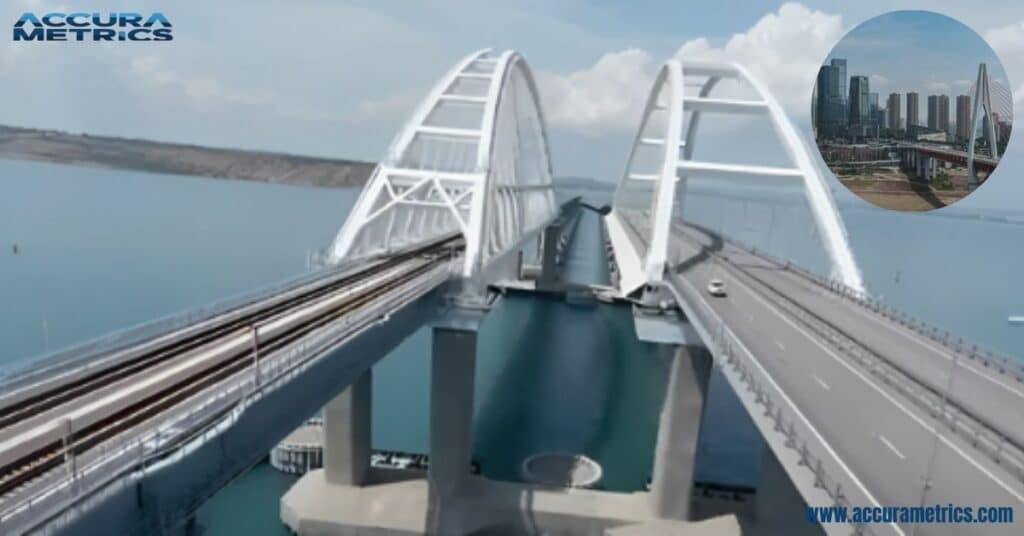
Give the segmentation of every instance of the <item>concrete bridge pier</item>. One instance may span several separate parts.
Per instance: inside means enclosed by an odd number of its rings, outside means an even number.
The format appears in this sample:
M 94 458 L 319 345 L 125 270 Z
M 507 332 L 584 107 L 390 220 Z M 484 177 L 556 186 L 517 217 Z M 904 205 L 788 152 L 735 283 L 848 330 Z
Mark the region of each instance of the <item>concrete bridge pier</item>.
M 638 340 L 658 344 L 669 357 L 669 375 L 660 414 L 650 491 L 648 502 L 653 516 L 662 519 L 682 521 L 690 521 L 694 468 L 708 386 L 713 363 L 712 357 L 693 327 L 681 313 L 670 314 L 640 307 L 634 307 L 634 323 Z
M 449 534 L 459 532 L 460 516 L 457 507 L 470 485 L 473 436 L 474 387 L 476 364 L 477 327 L 479 323 L 478 319 L 437 326 L 433 330 L 430 388 L 430 463 L 427 477 L 428 485 L 428 515 L 427 526 L 429 534 Z
M 671 359 L 670 376 L 660 416 L 651 487 L 650 501 L 654 515 L 660 518 L 686 521 L 690 519 L 691 502 L 695 462 L 705 401 L 712 364 L 712 356 L 703 346 L 675 346 Z
M 325 480 L 330 484 L 350 486 L 361 486 L 366 484 L 369 476 L 371 455 L 372 377 L 371 369 L 367 369 L 340 394 L 324 407 L 324 436 L 323 463 Z

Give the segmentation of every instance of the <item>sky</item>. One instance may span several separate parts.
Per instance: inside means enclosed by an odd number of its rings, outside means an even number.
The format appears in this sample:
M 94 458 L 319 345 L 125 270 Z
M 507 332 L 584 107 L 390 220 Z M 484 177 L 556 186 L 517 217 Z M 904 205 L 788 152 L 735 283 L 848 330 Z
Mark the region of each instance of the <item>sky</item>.
M 934 12 L 911 10 L 884 14 L 859 24 L 843 36 L 833 49 L 828 58 L 846 58 L 848 76 L 869 76 L 869 91 L 878 93 L 881 107 L 886 107 L 886 96 L 893 91 L 904 95 L 909 92 L 919 93 L 919 117 L 924 121 L 927 110 L 927 95 L 946 94 L 954 101 L 956 95 L 967 94 L 977 78 L 978 65 L 983 62 L 987 64 L 989 78 L 1003 88 L 1009 88 L 1006 73 L 995 53 L 984 39 L 974 31 L 956 20 Z M 1003 105 L 1009 109 L 1009 97 Z M 901 98 L 901 106 L 905 106 L 905 98 Z M 1011 117 L 1004 111 L 1000 116 Z
M 175 40 L 168 43 L 0 43 L 0 123 L 209 145 L 377 161 L 406 118 L 436 80 L 467 53 L 485 47 L 517 49 L 524 54 L 536 76 L 548 124 L 555 174 L 615 181 L 620 177 L 649 86 L 660 64 L 667 58 L 722 58 L 742 62 L 766 84 L 801 129 L 810 133 L 809 101 L 817 69 L 840 38 L 857 24 L 891 9 L 931 9 L 957 18 L 982 35 L 1001 57 L 1018 105 L 1024 97 L 1024 2 L 1001 0 L 986 3 L 937 0 L 929 3 L 873 0 L 785 3 L 756 0 L 433 0 L 289 1 L 223 0 L 216 3 L 104 0 L 101 10 L 161 11 L 174 23 Z M 12 24 L 25 11 L 62 11 L 89 6 L 58 0 L 7 0 L 0 5 L 0 23 Z M 1015 180 L 1008 191 L 984 187 L 972 196 L 981 204 L 1006 205 L 1006 198 L 1024 199 L 1024 182 Z M 1024 157 L 1009 153 L 1000 167 L 1024 171 Z M 721 133 L 702 144 L 729 143 L 727 133 Z M 1024 145 L 1019 135 L 1010 144 Z

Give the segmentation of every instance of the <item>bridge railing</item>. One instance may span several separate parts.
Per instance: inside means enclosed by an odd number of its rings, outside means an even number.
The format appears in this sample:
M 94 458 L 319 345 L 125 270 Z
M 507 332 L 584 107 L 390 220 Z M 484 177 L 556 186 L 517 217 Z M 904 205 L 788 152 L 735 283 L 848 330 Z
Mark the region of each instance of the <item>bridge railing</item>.
M 342 272 L 352 267 L 351 262 L 308 273 L 297 275 L 255 290 L 249 290 L 200 307 L 170 314 L 147 322 L 114 331 L 52 352 L 39 358 L 0 367 L 0 385 L 5 389 L 11 389 L 40 377 L 47 376 L 73 368 L 91 368 L 105 366 L 97 358 L 213 318 L 238 308 L 255 303 L 281 293 L 306 285 L 329 275 Z
M 131 431 L 120 434 L 96 445 L 62 468 L 50 471 L 30 483 L 33 493 L 23 499 L 14 496 L 12 503 L 0 505 L 0 534 L 18 533 L 38 526 L 42 522 L 52 521 L 57 527 L 79 508 L 83 510 L 120 490 L 132 473 L 141 474 L 190 443 L 200 444 L 220 433 L 224 419 L 238 419 L 249 405 L 301 372 L 337 344 L 387 319 L 392 311 L 403 301 L 421 295 L 449 276 L 450 268 L 440 267 L 418 284 L 370 309 L 351 313 L 340 320 L 335 329 L 322 331 L 318 335 L 304 338 L 279 352 L 264 357 L 258 367 L 250 366 L 234 378 L 218 385 L 216 392 L 204 390 L 177 403 L 179 410 L 143 432 Z
M 805 438 L 810 433 L 799 429 L 805 427 L 799 418 L 787 411 L 787 404 L 772 393 L 773 389 L 767 386 L 767 377 L 758 377 L 767 374 L 758 364 L 753 362 L 754 358 L 729 328 L 723 326 L 720 336 L 725 361 L 724 366 L 731 367 L 755 398 L 756 403 L 764 408 L 764 415 L 774 422 L 774 431 L 785 435 L 785 445 L 799 455 L 799 464 L 812 472 L 814 479 L 814 486 L 823 490 L 832 500 L 834 506 L 843 506 L 849 508 L 853 506 L 841 482 L 831 476 L 825 467 L 826 463 L 824 459 L 814 454 L 815 447 L 809 446 Z M 854 525 L 855 534 L 868 535 L 877 534 L 868 524 Z M 746 352 L 746 360 L 740 356 Z
M 776 257 L 755 247 L 729 240 L 730 243 L 745 250 L 810 279 L 836 295 L 849 300 L 853 303 L 878 314 L 921 335 L 926 337 L 957 354 L 977 362 L 1002 374 L 1007 374 L 1019 382 L 1024 383 L 1024 360 L 1013 358 L 980 344 L 967 341 L 961 336 L 954 334 L 947 329 L 939 327 L 873 297 L 866 292 L 858 291 L 847 286 L 840 281 L 810 271 L 798 265 Z
M 979 419 L 967 413 L 948 400 L 949 393 L 942 389 L 933 389 L 914 379 L 911 371 L 902 370 L 836 329 L 814 330 L 833 345 L 858 360 L 863 367 L 934 418 L 943 423 L 950 431 L 959 436 L 999 465 L 1007 469 L 1015 478 L 1024 481 L 1024 450 Z M 952 337 L 948 331 L 941 330 L 836 281 L 816 274 L 791 263 L 777 259 L 752 247 L 741 247 L 784 268 L 807 277 L 838 296 L 886 317 L 898 324 L 930 338 L 952 351 L 953 357 L 950 374 L 954 374 L 961 358 L 983 360 L 975 345 L 968 347 L 959 337 L 956 345 L 950 344 Z M 1008 362 L 1010 358 L 1002 357 L 998 369 L 986 362 L 985 365 L 1003 373 L 1010 371 L 1020 382 L 1024 369 L 1024 365 Z M 799 316 L 803 313 L 791 308 L 789 313 Z
M 809 471 L 813 479 L 814 488 L 822 490 L 835 506 L 868 505 L 871 500 L 848 479 L 836 475 L 843 473 L 840 462 L 828 449 L 827 444 L 810 422 L 787 396 L 733 330 L 709 307 L 692 308 L 677 294 L 677 299 L 703 336 L 719 367 L 729 377 L 737 378 L 743 386 L 733 385 L 742 399 L 741 387 L 753 396 L 753 402 L 764 409 L 763 416 L 771 420 L 774 432 L 783 436 L 783 445 L 797 457 L 798 465 Z M 684 290 L 698 301 L 703 300 L 701 293 L 685 278 L 674 277 L 673 291 L 682 294 Z M 854 525 L 855 534 L 878 536 L 877 529 L 867 525 Z

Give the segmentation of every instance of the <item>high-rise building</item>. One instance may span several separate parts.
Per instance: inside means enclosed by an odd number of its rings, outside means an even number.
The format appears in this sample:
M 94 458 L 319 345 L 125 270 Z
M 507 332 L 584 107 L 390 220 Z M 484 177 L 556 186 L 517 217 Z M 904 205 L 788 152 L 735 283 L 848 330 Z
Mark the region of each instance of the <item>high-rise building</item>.
M 929 95 L 927 102 L 927 125 L 929 129 L 934 130 L 938 129 L 938 117 L 939 113 L 938 108 L 938 95 Z
M 960 95 L 956 97 L 956 136 L 959 141 L 966 141 L 970 138 L 971 128 L 970 120 L 971 118 L 971 97 L 967 95 Z
M 875 92 L 870 92 L 868 95 L 869 121 L 869 127 L 872 135 L 876 137 L 879 135 L 879 131 L 885 123 L 884 122 L 884 114 L 879 105 L 879 95 Z
M 849 90 L 849 116 L 848 123 L 852 129 L 857 129 L 862 132 L 864 127 L 868 126 L 872 118 L 870 109 L 869 82 L 867 76 L 858 76 L 850 77 Z
M 830 123 L 828 115 L 829 113 L 829 94 L 831 74 L 831 67 L 827 65 L 823 65 L 819 69 L 814 91 L 814 125 L 819 136 L 827 136 L 831 134 L 829 131 Z
M 846 61 L 842 59 L 832 59 L 829 65 L 822 66 L 819 70 L 817 84 L 815 90 L 816 97 L 815 110 L 815 125 L 819 135 L 828 136 L 835 136 L 844 133 L 847 121 L 846 90 Z
M 950 128 L 949 111 L 949 99 L 948 95 L 939 95 L 939 105 L 938 128 L 940 130 L 947 133 L 951 132 Z
M 930 130 L 940 131 L 945 132 L 949 132 L 949 100 L 947 95 L 930 95 L 928 98 L 928 110 L 927 125 Z
M 836 90 L 842 106 L 843 117 L 847 108 L 846 96 L 848 95 L 847 78 L 847 59 L 833 58 L 830 63 L 834 71 L 833 71 L 836 78 L 837 86 Z
M 890 93 L 887 102 L 887 128 L 894 133 L 901 128 L 902 121 L 900 95 L 899 93 Z
M 906 95 L 906 127 L 908 135 L 912 136 L 916 135 L 916 130 L 919 125 L 920 127 L 919 116 L 919 104 L 918 93 L 914 92 L 908 92 Z

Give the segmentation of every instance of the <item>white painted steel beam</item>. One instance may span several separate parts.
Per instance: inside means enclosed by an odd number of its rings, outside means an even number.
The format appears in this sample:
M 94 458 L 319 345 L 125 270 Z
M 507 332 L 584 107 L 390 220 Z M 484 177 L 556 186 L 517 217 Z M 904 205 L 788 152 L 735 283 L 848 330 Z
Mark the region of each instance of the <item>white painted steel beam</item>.
M 558 211 L 553 194 L 546 129 L 531 71 L 522 56 L 512 50 L 498 54 L 488 49 L 467 56 L 438 82 L 396 138 L 383 161 L 374 172 L 328 253 L 334 263 L 343 259 L 379 255 L 457 231 L 466 239 L 462 275 L 469 278 L 483 271 L 490 262 L 519 247 L 557 216 Z M 466 118 L 466 109 L 479 114 L 478 126 Z M 473 94 L 466 94 L 469 81 L 475 81 Z M 463 113 L 448 113 L 459 108 Z
M 833 265 L 832 276 L 854 289 L 863 290 L 861 276 L 848 242 L 845 228 L 825 180 L 812 162 L 806 145 L 775 99 L 760 82 L 741 65 L 727 62 L 681 61 L 672 59 L 662 67 L 650 92 L 625 170 L 615 196 L 613 215 L 616 229 L 627 226 L 643 236 L 629 245 L 637 251 L 615 253 L 617 259 L 638 259 L 645 280 L 638 280 L 636 267 L 629 267 L 630 277 L 620 279 L 620 291 L 624 294 L 633 293 L 643 286 L 661 282 L 664 276 L 672 218 L 683 218 L 688 176 L 723 180 L 742 178 L 794 179 L 802 182 L 818 233 Z M 712 114 L 704 121 L 715 121 L 722 115 L 765 116 L 770 123 L 791 165 L 785 167 L 692 160 L 703 114 Z M 755 96 L 747 99 L 725 98 L 711 95 L 720 79 L 731 78 L 752 90 Z M 661 148 L 659 172 L 651 174 L 649 161 L 644 169 L 635 161 L 638 147 Z M 683 90 L 688 87 L 700 87 L 698 95 L 686 95 Z

